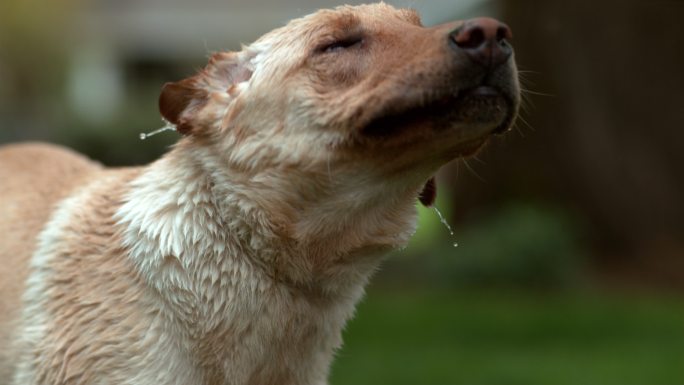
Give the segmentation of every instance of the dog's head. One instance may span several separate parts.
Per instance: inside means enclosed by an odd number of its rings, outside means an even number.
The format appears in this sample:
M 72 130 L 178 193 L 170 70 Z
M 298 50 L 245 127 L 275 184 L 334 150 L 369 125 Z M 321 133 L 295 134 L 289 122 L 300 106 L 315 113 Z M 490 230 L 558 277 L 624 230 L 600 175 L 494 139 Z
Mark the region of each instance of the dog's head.
M 314 203 L 333 196 L 339 201 L 341 195 L 362 207 L 399 196 L 411 195 L 429 206 L 434 198 L 434 183 L 430 178 L 440 166 L 455 158 L 473 153 L 493 134 L 506 131 L 514 120 L 519 102 L 519 92 L 516 70 L 509 44 L 510 32 L 505 25 L 486 18 L 444 24 L 429 28 L 423 27 L 417 14 L 413 10 L 397 9 L 383 3 L 319 11 L 269 33 L 241 51 L 215 54 L 205 69 L 191 78 L 165 85 L 160 98 L 161 114 L 192 141 L 206 143 L 224 162 L 223 166 L 250 175 L 279 175 L 289 183 L 300 183 L 294 190 L 299 199 Z

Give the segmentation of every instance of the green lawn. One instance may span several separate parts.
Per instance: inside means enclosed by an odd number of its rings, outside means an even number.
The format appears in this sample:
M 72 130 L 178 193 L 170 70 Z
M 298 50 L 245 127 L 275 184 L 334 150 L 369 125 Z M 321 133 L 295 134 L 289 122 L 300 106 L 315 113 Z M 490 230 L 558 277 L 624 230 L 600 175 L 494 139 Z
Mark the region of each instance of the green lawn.
M 372 288 L 345 332 L 345 346 L 339 353 L 332 371 L 331 385 L 447 385 L 456 384 L 587 385 L 673 385 L 684 384 L 684 300 L 653 297 L 540 294 L 531 295 L 518 292 L 470 293 L 454 294 L 449 291 L 419 291 Z

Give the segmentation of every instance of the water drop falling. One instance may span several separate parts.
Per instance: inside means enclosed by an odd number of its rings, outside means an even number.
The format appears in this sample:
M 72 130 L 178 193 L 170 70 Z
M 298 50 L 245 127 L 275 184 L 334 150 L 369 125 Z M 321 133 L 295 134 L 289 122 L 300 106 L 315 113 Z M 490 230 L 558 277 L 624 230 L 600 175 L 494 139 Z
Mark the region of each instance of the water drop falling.
M 441 223 L 446 227 L 449 232 L 451 236 L 454 236 L 454 233 L 451 227 L 448 223 L 445 218 L 442 214 L 437 208 L 433 206 L 433 208 L 437 214 L 440 219 Z
M 446 219 L 442 214 L 437 208 L 436 206 L 433 206 L 433 208 L 437 214 L 441 222 L 447 229 L 452 237 L 456 236 L 455 235 L 451 227 L 448 223 Z M 458 243 L 454 241 L 453 246 L 454 248 L 458 247 Z

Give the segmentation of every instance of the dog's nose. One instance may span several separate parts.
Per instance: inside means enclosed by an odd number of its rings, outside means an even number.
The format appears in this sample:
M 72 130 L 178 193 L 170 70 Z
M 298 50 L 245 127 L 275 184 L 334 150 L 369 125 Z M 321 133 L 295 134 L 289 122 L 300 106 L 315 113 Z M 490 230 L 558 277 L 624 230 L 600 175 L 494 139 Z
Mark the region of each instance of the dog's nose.
M 455 45 L 459 49 L 464 51 L 474 61 L 488 69 L 492 69 L 506 62 L 512 53 L 512 49 L 508 41 L 513 37 L 510 28 L 506 25 L 492 18 L 482 17 L 465 21 L 461 26 L 450 33 L 449 38 Z

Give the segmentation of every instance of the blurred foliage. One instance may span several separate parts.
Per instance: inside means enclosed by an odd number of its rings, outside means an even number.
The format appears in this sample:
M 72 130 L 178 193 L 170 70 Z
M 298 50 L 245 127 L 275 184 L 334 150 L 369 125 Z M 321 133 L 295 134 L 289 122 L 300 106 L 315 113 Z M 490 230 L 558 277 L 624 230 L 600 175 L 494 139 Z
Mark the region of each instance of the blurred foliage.
M 0 141 L 33 138 L 45 138 L 44 132 L 61 128 L 64 117 L 63 91 L 70 44 L 67 40 L 77 0 L 38 1 L 34 0 L 2 0 L 0 4 L 0 119 Z
M 48 2 L 36 0 L 3 0 L 0 4 L 0 46 L 6 49 L 20 51 L 27 53 L 33 51 L 35 56 L 49 57 L 54 54 L 55 44 L 45 44 L 50 42 L 55 43 L 63 36 L 62 33 L 79 0 L 57 0 Z M 23 60 L 23 58 L 12 58 L 13 61 Z M 32 50 L 27 48 L 37 43 Z M 55 29 L 61 33 L 54 33 Z
M 454 235 L 448 238 L 449 232 L 433 209 L 420 208 L 421 212 L 418 231 L 409 248 L 388 261 L 387 267 L 390 271 L 409 275 L 426 277 L 431 283 L 449 287 L 483 287 L 570 288 L 584 285 L 587 252 L 582 242 L 581 224 L 568 213 L 560 209 L 538 203 L 524 203 L 508 202 L 498 209 L 482 215 L 462 228 L 454 228 Z
M 486 291 L 417 290 L 413 288 L 391 288 L 374 286 L 345 333 L 345 345 L 339 353 L 333 368 L 331 385 L 355 384 L 432 385 L 458 384 L 479 385 L 567 385 L 590 384 L 613 385 L 671 385 L 684 383 L 684 304 L 681 299 L 659 297 L 616 295 L 608 296 L 532 294 L 518 291 Z
M 437 271 L 450 281 L 462 284 L 491 285 L 497 284 L 542 287 L 575 285 L 579 279 L 583 256 L 579 242 L 578 227 L 573 225 L 566 213 L 541 206 L 518 204 L 509 204 L 500 210 L 477 220 L 458 234 L 459 246 L 453 253 L 453 258 L 435 258 Z

